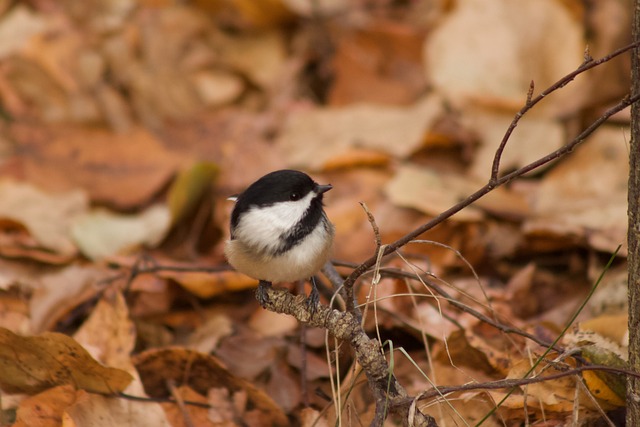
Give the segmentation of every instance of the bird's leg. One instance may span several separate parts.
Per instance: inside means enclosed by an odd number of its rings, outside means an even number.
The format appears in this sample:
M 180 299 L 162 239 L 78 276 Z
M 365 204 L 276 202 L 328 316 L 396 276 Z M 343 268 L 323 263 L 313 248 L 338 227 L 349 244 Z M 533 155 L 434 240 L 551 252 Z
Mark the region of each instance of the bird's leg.
M 319 299 L 320 297 L 318 289 L 315 282 L 315 278 L 312 276 L 310 281 L 312 286 L 312 289 L 306 303 L 308 309 L 311 313 L 313 315 L 319 303 Z
M 260 279 L 258 288 L 256 290 L 256 298 L 261 306 L 264 307 L 268 303 L 269 299 L 268 295 L 267 294 L 267 289 L 271 287 L 272 283 L 268 281 L 261 280 Z

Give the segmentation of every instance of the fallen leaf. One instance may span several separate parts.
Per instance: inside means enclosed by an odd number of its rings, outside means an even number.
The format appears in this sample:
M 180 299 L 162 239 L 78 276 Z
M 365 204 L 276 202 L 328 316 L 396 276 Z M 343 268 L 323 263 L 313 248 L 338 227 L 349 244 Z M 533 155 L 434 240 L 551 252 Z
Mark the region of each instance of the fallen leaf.
M 92 311 L 89 317 L 82 325 L 74 335 L 74 339 L 80 344 L 97 360 L 103 364 L 121 369 L 130 373 L 134 379 L 138 376 L 131 361 L 131 355 L 136 343 L 136 334 L 134 325 L 130 317 L 126 302 L 122 294 L 112 289 L 108 289 Z M 136 391 L 140 393 L 141 389 Z
M 3 15 L 0 21 L 0 59 L 4 59 L 20 50 L 29 39 L 35 35 L 43 32 L 47 26 L 47 22 L 42 14 L 38 14 L 32 11 L 26 5 L 16 5 L 7 13 Z
M 533 3 L 514 3 L 508 0 L 501 0 L 488 2 L 483 0 L 464 0 L 458 2 L 451 12 L 425 41 L 425 65 L 428 80 L 433 82 L 435 89 L 455 105 L 478 104 L 518 111 L 524 104 L 530 81 L 534 81 L 538 92 L 582 64 L 585 44 L 583 37 L 584 31 L 580 24 L 559 1 L 543 0 Z M 561 112 L 561 99 L 569 99 L 581 90 L 575 83 L 554 95 L 553 99 L 542 104 L 538 111 L 543 110 Z
M 266 386 L 266 393 L 271 398 L 287 413 L 292 411 L 301 401 L 302 391 L 300 387 L 300 382 L 298 376 L 293 373 L 290 367 L 286 363 L 278 362 L 271 366 L 269 380 Z
M 69 256 L 75 255 L 77 251 L 76 247 L 70 237 L 70 227 L 73 220 L 87 209 L 88 201 L 84 193 L 77 190 L 66 193 L 50 195 L 31 185 L 3 179 L 0 183 L 0 218 L 9 219 L 23 225 L 41 248 L 57 252 L 62 255 Z
M 247 392 L 250 404 L 261 412 L 263 419 L 273 425 L 282 426 L 290 425 L 286 416 L 267 394 L 261 391 L 247 381 L 236 377 L 230 373 L 212 356 L 188 350 L 177 348 L 156 350 L 149 350 L 137 355 L 133 360 L 145 386 L 146 392 L 153 397 L 168 396 L 168 391 L 166 385 L 168 381 L 175 381 L 177 386 L 187 385 L 201 395 L 206 395 L 211 388 L 225 387 L 232 393 L 243 390 Z
M 229 3 L 235 7 L 239 14 L 241 20 L 250 26 L 260 28 L 274 27 L 285 23 L 293 19 L 293 15 L 285 5 L 282 0 L 264 0 L 260 2 L 255 2 L 251 0 L 233 0 Z
M 189 404 L 181 406 L 174 403 L 162 403 L 161 405 L 165 413 L 168 420 L 172 427 L 188 427 L 188 425 L 202 427 L 219 427 L 222 425 L 211 421 L 210 413 L 214 408 L 201 407 Z M 187 386 L 175 387 L 174 396 L 179 396 L 183 401 L 196 402 L 203 404 L 210 404 L 210 400 L 197 393 Z M 228 426 L 231 427 L 238 424 L 232 423 L 234 419 L 233 412 L 229 418 L 220 420 L 219 422 L 225 421 L 229 422 Z M 184 421 L 188 419 L 190 423 L 188 424 Z
M 505 149 L 501 155 L 500 168 L 501 174 L 517 169 L 541 158 L 559 148 L 565 143 L 565 128 L 559 121 L 539 116 L 527 116 L 522 118 L 511 135 Z M 472 108 L 465 112 L 461 121 L 466 128 L 479 135 L 480 143 L 474 156 L 469 174 L 480 179 L 488 180 L 492 170 L 492 166 L 496 151 L 512 121 L 514 117 L 511 113 L 492 111 L 488 109 Z
M 215 47 L 220 61 L 248 78 L 253 83 L 264 89 L 270 89 L 280 80 L 287 56 L 287 51 L 285 39 L 282 33 L 278 28 L 273 30 L 265 30 L 252 33 L 237 34 L 233 36 L 221 33 L 212 34 L 211 41 Z M 238 0 L 245 4 L 255 4 L 250 0 Z M 279 0 L 272 0 L 278 3 Z M 263 7 L 262 3 L 259 8 Z
M 221 340 L 233 333 L 233 324 L 231 320 L 227 315 L 221 314 L 214 314 L 206 319 L 205 322 L 192 332 L 189 336 L 186 343 L 186 347 L 202 353 L 211 353 L 217 349 Z
M 603 127 L 598 130 L 570 156 L 545 175 L 533 197 L 531 218 L 523 225 L 524 232 L 531 238 L 535 238 L 548 245 L 563 246 L 571 244 L 587 242 L 589 246 L 599 250 L 612 253 L 622 243 L 626 243 L 627 221 L 628 153 L 629 130 L 612 127 Z M 627 248 L 623 247 L 620 254 L 624 255 Z
M 48 190 L 63 191 L 82 187 L 88 193 L 91 200 L 122 209 L 138 208 L 145 205 L 163 188 L 178 169 L 184 160 L 181 154 L 169 151 L 147 130 L 137 127 L 126 133 L 116 134 L 105 128 L 93 128 L 78 126 L 52 127 L 35 131 L 16 125 L 13 130 L 13 135 L 19 143 L 20 149 L 19 157 L 24 166 L 25 177 L 31 182 Z
M 441 99 L 434 96 L 428 96 L 408 107 L 394 107 L 366 104 L 337 108 L 312 110 L 293 114 L 286 123 L 278 142 L 287 158 L 287 164 L 304 169 L 318 170 L 332 164 L 334 157 L 344 156 L 344 153 L 356 148 L 375 150 L 401 158 L 409 155 L 420 147 L 428 131 L 443 110 Z
M 375 20 L 369 24 L 352 29 L 344 29 L 333 36 L 336 44 L 332 62 L 333 79 L 329 95 L 329 105 L 335 106 L 361 102 L 404 105 L 415 102 L 425 90 L 426 84 L 422 64 L 422 46 L 425 32 L 404 22 Z M 326 2 L 321 2 L 324 7 Z
M 93 260 L 97 260 L 126 251 L 130 251 L 144 245 L 151 247 L 157 245 L 165 236 L 169 229 L 171 219 L 169 210 L 167 206 L 157 204 L 135 215 L 126 215 L 118 214 L 102 209 L 96 209 L 76 217 L 71 228 L 71 233 L 76 243 L 84 255 Z
M 37 394 L 28 397 L 21 402 L 17 411 L 14 427 L 58 427 L 62 425 L 63 412 L 76 401 L 77 391 L 72 385 L 62 385 L 54 387 Z
M 0 372 L 0 388 L 9 393 L 35 393 L 59 385 L 71 384 L 77 388 L 96 393 L 107 394 L 113 394 L 123 391 L 132 379 L 131 375 L 119 369 L 102 366 L 90 356 L 86 350 L 70 337 L 60 333 L 46 332 L 39 336 L 27 337 L 19 336 L 4 328 L 0 328 L 0 364 L 2 368 Z
M 248 322 L 249 327 L 263 336 L 268 337 L 274 337 L 283 336 L 294 331 L 299 327 L 298 322 L 293 316 L 286 316 L 266 310 L 257 310 L 251 317 Z
M 238 291 L 255 288 L 257 284 L 256 280 L 245 275 L 234 271 L 223 271 L 216 273 L 194 272 L 163 272 L 159 275 L 163 277 L 172 279 L 189 291 L 201 298 L 207 298 L 227 292 L 232 291 Z
M 82 392 L 78 392 L 78 398 L 74 404 L 65 411 L 63 418 L 63 425 L 71 427 L 81 427 L 85 426 L 100 427 L 127 426 L 145 426 L 172 427 L 162 409 L 159 403 L 144 401 L 133 401 Z
M 33 295 L 30 301 L 30 314 L 32 330 L 37 333 L 52 329 L 56 323 L 82 303 L 95 296 L 98 290 L 97 282 L 105 277 L 105 272 L 93 266 L 72 265 L 57 271 L 43 274 L 37 277 L 37 282 L 33 288 Z
M 440 174 L 433 170 L 410 165 L 406 165 L 400 168 L 396 175 L 385 187 L 385 192 L 389 200 L 398 206 L 414 208 L 430 216 L 435 216 L 453 206 L 475 191 L 478 187 L 458 175 L 446 174 Z M 455 214 L 453 219 L 459 221 L 480 221 L 484 215 L 473 205 Z
M 204 105 L 211 107 L 219 106 L 231 103 L 239 97 L 245 88 L 244 82 L 236 75 L 231 73 L 218 70 L 204 70 L 198 72 L 191 76 L 191 80 Z

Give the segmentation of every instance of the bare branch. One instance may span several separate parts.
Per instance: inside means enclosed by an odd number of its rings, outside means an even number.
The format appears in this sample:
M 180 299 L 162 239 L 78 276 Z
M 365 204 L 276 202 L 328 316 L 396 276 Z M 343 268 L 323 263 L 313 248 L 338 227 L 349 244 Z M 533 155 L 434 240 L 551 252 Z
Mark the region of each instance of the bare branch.
M 497 187 L 505 184 L 572 151 L 600 126 L 613 115 L 623 110 L 640 99 L 638 95 L 631 96 L 627 95 L 623 100 L 607 111 L 570 142 L 557 150 L 521 168 L 502 177 L 499 177 L 499 164 L 502 153 L 513 131 L 523 115 L 544 98 L 553 92 L 565 86 L 577 76 L 622 54 L 640 45 L 640 43 L 633 43 L 597 60 L 593 60 L 588 56 L 583 64 L 574 71 L 568 74 L 525 104 L 523 108 L 516 114 L 511 124 L 507 130 L 496 152 L 492 168 L 491 178 L 487 184 L 465 199 L 437 216 L 384 248 L 384 256 L 392 253 L 409 242 L 473 203 Z M 366 271 L 375 264 L 377 257 L 374 255 L 362 263 L 345 279 L 344 287 L 352 287 L 357 279 Z

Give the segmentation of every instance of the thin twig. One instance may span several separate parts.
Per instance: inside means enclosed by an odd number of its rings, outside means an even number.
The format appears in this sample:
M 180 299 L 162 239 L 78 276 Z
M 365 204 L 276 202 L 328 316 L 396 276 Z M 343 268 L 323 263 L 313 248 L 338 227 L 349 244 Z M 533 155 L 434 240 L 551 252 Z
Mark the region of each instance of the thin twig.
M 465 199 L 399 239 L 385 247 L 384 256 L 394 252 L 419 236 L 473 203 L 493 190 L 541 166 L 551 162 L 571 152 L 600 126 L 613 115 L 623 110 L 640 99 L 640 94 L 632 97 L 626 96 L 623 100 L 607 111 L 570 142 L 559 149 L 513 172 L 494 180 L 490 180 L 487 184 Z M 377 254 L 362 262 L 345 280 L 344 287 L 350 287 L 366 271 L 376 263 Z

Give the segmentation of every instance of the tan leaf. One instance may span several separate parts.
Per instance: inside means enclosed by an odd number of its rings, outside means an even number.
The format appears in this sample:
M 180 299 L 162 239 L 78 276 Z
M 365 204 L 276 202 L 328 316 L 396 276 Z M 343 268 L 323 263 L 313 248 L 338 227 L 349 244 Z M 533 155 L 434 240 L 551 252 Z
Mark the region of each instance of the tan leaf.
M 221 61 L 249 78 L 255 84 L 266 89 L 271 88 L 281 79 L 287 56 L 286 42 L 280 30 L 266 30 L 253 33 L 238 34 L 232 37 L 217 33 L 211 40 L 219 51 Z M 246 4 L 258 4 L 250 0 L 240 0 Z M 278 2 L 280 0 L 272 0 Z
M 9 12 L 3 15 L 0 24 L 0 58 L 4 58 L 19 51 L 31 37 L 44 31 L 46 27 L 46 22 L 43 18 L 43 14 L 37 14 L 33 12 L 25 5 L 19 5 L 12 7 Z
M 543 117 L 527 116 L 520 121 L 510 137 L 501 157 L 500 168 L 501 173 L 519 168 L 536 160 L 557 149 L 565 143 L 565 130 L 563 125 L 556 120 Z M 513 114 L 478 108 L 471 108 L 463 116 L 462 122 L 470 130 L 478 134 L 480 138 L 480 145 L 474 157 L 470 170 L 472 176 L 485 180 L 489 179 L 496 150 L 501 142 L 514 117 Z
M 96 209 L 76 218 L 71 229 L 72 236 L 83 254 L 93 260 L 97 260 L 126 251 L 130 251 L 142 246 L 155 246 L 164 238 L 169 229 L 171 219 L 168 207 L 157 204 L 139 213 L 131 215 L 118 214 L 102 209 Z
M 396 175 L 385 187 L 385 192 L 390 201 L 398 206 L 414 208 L 430 216 L 435 216 L 453 206 L 476 190 L 477 186 L 461 177 L 449 174 L 440 174 L 430 169 L 407 165 L 401 168 Z M 471 206 L 455 214 L 454 219 L 460 221 L 479 221 L 484 215 L 476 208 Z
M 224 271 L 219 273 L 191 272 L 162 272 L 160 276 L 174 280 L 183 287 L 201 298 L 208 298 L 229 291 L 236 291 L 254 288 L 257 286 L 256 280 L 235 271 Z
M 288 163 L 294 166 L 309 169 L 320 169 L 332 163 L 334 157 L 339 157 L 357 147 L 380 151 L 398 157 L 406 157 L 419 148 L 424 141 L 425 135 L 442 111 L 441 100 L 437 97 L 427 97 L 408 107 L 393 107 L 365 104 L 339 108 L 313 110 L 293 114 L 285 125 L 278 143 L 287 157 Z
M 30 313 L 32 330 L 37 333 L 51 329 L 57 322 L 77 306 L 95 295 L 97 291 L 96 282 L 105 276 L 103 271 L 92 266 L 73 265 L 57 271 L 38 276 L 30 303 Z
M 561 246 L 578 242 L 587 242 L 592 248 L 613 253 L 619 244 L 626 242 L 627 220 L 628 154 L 629 130 L 615 127 L 605 127 L 598 130 L 570 156 L 545 175 L 533 197 L 532 218 L 524 224 L 524 230 L 531 237 L 536 238 L 548 245 Z M 624 246 L 620 254 L 627 252 Z
M 49 190 L 66 190 L 80 187 L 87 191 L 91 200 L 107 204 L 118 208 L 127 209 L 137 208 L 148 203 L 167 183 L 185 159 L 177 153 L 168 151 L 149 131 L 139 127 L 125 133 L 115 134 L 105 128 L 93 128 L 78 126 L 52 127 L 40 131 L 36 136 L 28 128 L 17 126 L 13 129 L 15 138 L 20 142 L 21 160 L 24 164 L 25 175 L 28 180 Z
M 58 427 L 62 425 L 63 412 L 75 402 L 78 392 L 72 385 L 62 385 L 44 391 L 35 395 L 28 397 L 21 402 L 17 411 L 14 427 Z
M 266 393 L 259 390 L 249 382 L 236 377 L 230 373 L 212 356 L 188 350 L 177 348 L 151 350 L 141 353 L 134 358 L 134 362 L 145 386 L 146 391 L 151 397 L 166 396 L 168 392 L 166 385 L 168 381 L 174 380 L 177 386 L 187 385 L 201 395 L 206 395 L 211 388 L 227 388 L 231 393 L 243 390 L 248 393 L 249 405 L 260 411 L 263 419 L 272 425 L 282 426 L 289 425 L 288 418 Z
M 107 290 L 86 320 L 74 335 L 74 339 L 86 349 L 97 360 L 104 364 L 125 370 L 135 376 L 136 372 L 131 361 L 131 353 L 135 347 L 136 335 L 134 325 L 129 316 L 128 308 L 125 300 L 121 293 L 111 290 Z
M 70 225 L 74 218 L 85 211 L 88 205 L 88 201 L 84 192 L 76 191 L 51 195 L 44 192 L 29 184 L 19 183 L 13 181 L 3 180 L 0 184 L 0 218 L 9 219 L 23 225 L 41 247 L 67 256 L 74 255 L 77 251 L 75 245 L 71 240 L 69 235 Z
M 123 391 L 132 379 L 131 375 L 124 371 L 114 368 L 104 367 L 92 358 L 86 350 L 70 337 L 63 334 L 48 332 L 38 336 L 28 337 L 19 336 L 4 328 L 0 328 L 0 376 L 0 387 L 8 393 L 34 393 L 54 386 L 69 384 L 81 389 L 96 393 L 113 394 Z
M 79 391 L 77 401 L 65 411 L 63 418 L 63 425 L 71 427 L 82 427 L 86 426 L 99 427 L 128 426 L 149 426 L 168 427 L 172 426 L 165 415 L 160 404 L 146 401 L 141 402 L 126 400 L 122 398 L 113 398 Z
M 180 406 L 173 403 L 161 403 L 167 418 L 172 426 L 188 426 L 184 421 L 187 416 L 192 426 L 205 427 L 223 427 L 222 425 L 212 422 L 209 415 L 211 409 L 206 408 L 193 405 L 188 405 Z M 180 396 L 184 401 L 197 402 L 204 404 L 209 403 L 207 398 L 197 393 L 187 386 L 175 387 L 174 395 Z M 230 423 L 227 427 L 231 427 L 235 425 Z M 233 416 L 227 421 L 233 421 Z
M 352 29 L 344 29 L 335 35 L 336 52 L 332 59 L 333 79 L 329 95 L 329 105 L 346 105 L 358 102 L 364 102 L 401 105 L 415 102 L 424 92 L 426 85 L 422 63 L 422 47 L 425 33 L 410 24 L 394 21 L 375 20 L 371 23 Z
M 433 82 L 437 90 L 445 95 L 453 103 L 466 105 L 473 103 L 517 110 L 524 104 L 530 82 L 534 80 L 537 90 L 541 90 L 582 64 L 585 45 L 583 38 L 584 31 L 579 21 L 573 18 L 560 2 L 553 0 L 517 3 L 507 0 L 488 1 L 482 0 L 464 0 L 458 2 L 452 12 L 427 39 L 425 45 L 425 59 L 428 79 Z M 577 85 L 573 84 L 563 90 L 549 102 L 543 104 L 541 109 L 560 108 L 559 99 L 570 99 L 579 89 Z

